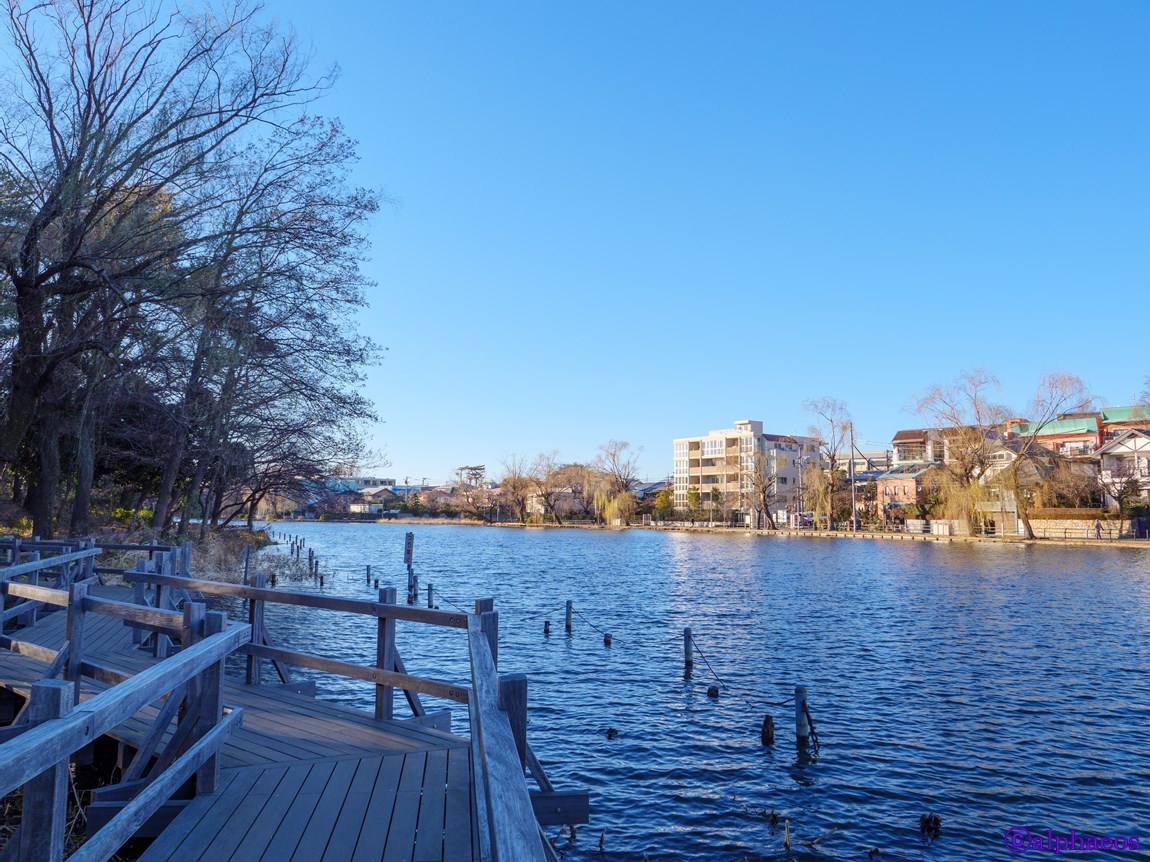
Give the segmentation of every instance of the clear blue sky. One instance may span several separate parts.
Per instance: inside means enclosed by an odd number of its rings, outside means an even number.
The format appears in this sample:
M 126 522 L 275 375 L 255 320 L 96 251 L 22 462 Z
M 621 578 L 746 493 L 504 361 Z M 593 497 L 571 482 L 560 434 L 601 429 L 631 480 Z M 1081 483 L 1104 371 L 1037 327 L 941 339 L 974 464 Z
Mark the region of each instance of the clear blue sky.
M 321 63 L 339 62 L 343 76 L 319 109 L 342 119 L 361 144 L 360 182 L 385 188 L 397 201 L 374 220 L 371 274 L 379 283 L 361 328 L 389 349 L 367 386 L 385 422 L 372 431 L 393 462 L 387 474 L 444 480 L 461 464 L 486 463 L 493 474 L 505 455 L 557 449 L 565 460 L 590 459 L 598 444 L 614 437 L 642 447 L 641 471 L 655 477 L 671 470 L 671 440 L 755 417 L 780 434 L 804 432 L 803 399 L 831 394 L 848 402 L 861 439 L 880 443 L 917 420 L 905 411 L 914 394 L 981 363 L 1000 375 L 1005 403 L 1023 404 L 1045 370 L 1077 372 L 1106 403 L 1130 403 L 1150 369 L 1145 350 L 1150 234 L 1150 3 L 1012 3 L 332 2 L 269 0 L 266 13 L 293 26 Z

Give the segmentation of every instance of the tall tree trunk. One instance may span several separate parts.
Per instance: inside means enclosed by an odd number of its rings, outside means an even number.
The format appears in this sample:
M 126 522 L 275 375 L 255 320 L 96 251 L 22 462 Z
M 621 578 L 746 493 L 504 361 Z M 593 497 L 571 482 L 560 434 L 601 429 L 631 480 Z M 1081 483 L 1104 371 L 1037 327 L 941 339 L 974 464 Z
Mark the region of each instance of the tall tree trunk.
M 186 434 L 181 426 L 174 439 L 164 469 L 161 484 L 151 522 L 152 530 L 162 530 L 169 522 L 169 515 L 174 497 L 174 489 L 178 479 L 186 447 Z
M 90 527 L 92 486 L 94 478 L 95 446 L 93 423 L 86 410 L 81 416 L 81 422 L 77 437 L 76 470 L 76 483 L 70 527 L 70 535 L 75 536 L 87 535 Z
M 60 476 L 59 435 L 50 417 L 43 417 L 35 433 L 36 447 L 40 462 L 35 496 L 32 502 L 33 533 L 45 539 L 54 537 L 54 528 L 53 517 L 56 507 Z

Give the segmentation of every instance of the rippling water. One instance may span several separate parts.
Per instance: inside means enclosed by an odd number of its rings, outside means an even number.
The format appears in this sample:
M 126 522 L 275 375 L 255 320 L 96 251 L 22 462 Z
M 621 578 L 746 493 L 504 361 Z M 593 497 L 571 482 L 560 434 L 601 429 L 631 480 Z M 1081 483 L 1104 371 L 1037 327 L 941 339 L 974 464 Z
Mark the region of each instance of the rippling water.
M 1150 551 L 826 540 L 737 535 L 390 525 L 294 524 L 272 526 L 305 537 L 328 574 L 324 592 L 369 597 L 363 567 L 404 594 L 403 534 L 412 529 L 419 580 L 462 606 L 493 595 L 501 622 L 500 671 L 529 674 L 529 740 L 558 788 L 592 792 L 592 823 L 557 846 L 566 859 L 845 860 L 918 860 L 1008 859 L 1002 836 L 1012 826 L 1141 837 L 1150 848 Z M 367 620 L 321 614 L 323 625 L 302 625 L 298 609 L 268 607 L 268 626 L 284 646 L 367 663 L 374 657 L 374 626 Z M 465 684 L 470 679 L 463 632 L 400 623 L 398 643 L 410 672 Z M 793 706 L 766 706 L 789 697 L 795 684 L 806 684 L 822 747 L 814 758 L 801 758 L 793 745 Z M 714 678 L 698 656 L 692 678 L 683 675 L 681 633 L 687 624 L 725 688 L 716 702 L 705 695 Z M 320 693 L 370 707 L 372 687 L 324 678 Z M 919 832 L 919 817 L 930 810 L 942 816 L 942 835 L 929 844 Z M 760 723 L 767 712 L 777 721 L 777 744 L 770 749 L 760 746 Z M 791 856 L 767 815 L 773 809 L 790 820 Z M 572 636 L 563 633 L 563 602 L 570 597 L 579 611 Z M 1086 854 L 1070 858 L 1145 858 L 1131 853 Z M 454 729 L 466 733 L 466 716 L 457 710 Z M 592 625 L 614 635 L 610 649 Z M 543 619 L 552 620 L 551 638 L 543 637 Z M 798 846 L 837 829 L 812 847 Z

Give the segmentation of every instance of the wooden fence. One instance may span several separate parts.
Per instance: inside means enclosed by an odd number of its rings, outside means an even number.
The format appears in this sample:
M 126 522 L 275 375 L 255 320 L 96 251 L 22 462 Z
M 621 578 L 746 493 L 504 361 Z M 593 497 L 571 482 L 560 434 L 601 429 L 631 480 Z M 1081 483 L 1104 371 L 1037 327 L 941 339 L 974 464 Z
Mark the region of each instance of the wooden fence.
M 89 862 L 107 860 L 194 774 L 195 793 L 213 793 L 218 780 L 220 746 L 242 720 L 242 711 L 223 704 L 223 670 L 225 657 L 247 642 L 251 630 L 245 625 L 229 624 L 223 613 L 207 611 L 203 603 L 187 602 L 179 612 L 147 608 L 87 595 L 93 577 L 75 578 L 92 570 L 92 561 L 101 549 L 94 546 L 0 568 L 0 584 L 6 597 L 24 600 L 10 610 L 23 609 L 29 602 L 66 611 L 66 638 L 59 651 L 10 636 L 0 637 L 0 647 L 47 663 L 44 678 L 31 684 L 30 695 L 14 722 L 0 731 L 0 795 L 7 795 L 23 785 L 22 823 L 0 853 L 2 862 L 56 862 L 64 857 L 70 757 L 152 704 L 158 704 L 156 717 L 119 783 L 104 789 L 113 809 L 109 821 L 68 858 Z M 135 628 L 167 634 L 182 645 L 178 655 L 133 676 L 84 660 L 85 623 L 91 614 L 114 617 Z M 80 687 L 85 678 L 110 687 L 79 703 Z M 65 589 L 27 582 L 34 575 L 68 583 Z M 177 722 L 164 747 L 156 751 L 173 720 Z M 23 549 L 9 559 L 19 559 Z

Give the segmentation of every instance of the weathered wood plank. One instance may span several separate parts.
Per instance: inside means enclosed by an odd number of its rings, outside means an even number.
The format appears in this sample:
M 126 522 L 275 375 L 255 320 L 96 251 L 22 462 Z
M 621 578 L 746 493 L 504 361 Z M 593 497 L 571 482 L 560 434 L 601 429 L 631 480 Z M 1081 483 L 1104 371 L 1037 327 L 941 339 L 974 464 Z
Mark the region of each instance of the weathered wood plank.
M 0 578 L 10 579 L 18 576 L 56 568 L 63 564 L 96 556 L 100 553 L 99 547 L 80 551 L 57 555 L 30 562 L 17 564 L 10 566 L 0 567 Z
M 182 614 L 103 598 L 87 597 L 84 602 L 84 611 L 120 619 L 146 629 L 176 636 L 180 635 L 183 623 Z
M 443 859 L 448 763 L 448 751 L 433 751 L 427 753 L 419 813 L 417 821 L 413 862 L 436 862 Z
M 462 749 L 448 750 L 448 764 L 445 797 L 445 810 L 443 860 L 467 860 L 472 858 L 472 805 L 469 751 Z
M 59 862 L 63 857 L 66 826 L 66 815 L 69 767 L 69 760 L 66 754 L 25 784 L 22 822 L 18 835 L 11 840 L 18 840 L 18 858 L 27 862 Z M 28 713 L 29 724 L 34 728 L 59 720 L 71 710 L 73 700 L 71 684 L 55 680 L 45 680 L 32 684 Z
M 288 768 L 280 783 L 270 795 L 259 815 L 233 853 L 232 858 L 240 860 L 259 859 L 267 858 L 264 853 L 272 838 L 277 832 L 308 775 L 309 767 L 301 764 Z
M 309 668 L 356 679 L 403 688 L 408 688 L 421 693 L 466 704 L 469 694 L 467 688 L 426 678 L 413 676 L 292 651 L 249 644 L 242 649 L 246 653 L 265 658 L 276 658 L 295 666 Z
M 212 819 L 216 826 L 215 834 L 190 845 L 201 859 L 224 860 L 232 858 L 235 851 L 263 814 L 271 797 L 289 772 L 290 767 L 284 766 L 251 771 L 257 778 L 249 785 L 245 782 L 246 791 L 239 795 L 233 792 L 230 799 L 216 808 Z
M 222 779 L 220 791 L 213 797 L 207 796 L 194 800 L 163 834 L 156 839 L 142 856 L 140 862 L 150 862 L 154 860 L 177 860 L 198 859 L 202 851 L 219 831 L 221 822 L 244 798 L 263 772 L 262 768 L 237 769 Z
M 127 580 L 142 580 L 148 583 L 160 584 L 198 591 L 211 595 L 224 595 L 253 600 L 263 600 L 268 602 L 310 607 L 319 609 L 401 620 L 462 629 L 467 629 L 467 614 L 403 605 L 390 605 L 362 600 L 246 586 L 163 575 L 147 574 L 128 571 L 122 575 Z
M 29 600 L 40 603 L 61 607 L 67 607 L 69 591 L 24 583 L 8 582 L 5 585 L 5 591 L 8 595 Z M 6 570 L 0 568 L 0 574 L 4 574 Z
M 59 760 L 131 717 L 142 708 L 245 643 L 249 634 L 248 626 L 230 628 L 224 632 L 186 649 L 167 661 L 145 670 L 120 684 L 87 700 L 64 718 L 27 733 L 0 748 L 0 794 L 8 793 Z
M 348 759 L 337 762 L 330 779 L 320 794 L 305 831 L 291 858 L 300 862 L 314 862 L 321 857 L 330 838 L 356 773 L 361 764 L 360 760 Z
M 354 858 L 355 847 L 364 825 L 364 821 L 383 758 L 372 757 L 361 760 L 353 780 L 344 799 L 320 862 L 348 862 Z
M 422 753 L 406 754 L 397 791 L 385 848 L 382 856 L 383 862 L 408 862 L 412 859 L 421 795 L 422 779 L 426 763 L 426 755 Z
M 103 862 L 116 852 L 157 809 L 160 805 L 168 799 L 222 743 L 242 720 L 243 711 L 236 709 L 209 733 L 204 736 L 124 807 L 120 813 L 69 857 L 69 862 Z
M 311 815 L 336 766 L 335 762 L 313 764 L 306 778 L 289 807 L 277 830 L 268 843 L 261 858 L 268 860 L 287 860 L 291 858 L 310 821 Z
M 588 822 L 590 813 L 589 794 L 583 792 L 563 793 L 531 791 L 531 800 L 537 821 L 543 826 L 552 826 L 570 824 L 584 824 Z
M 498 680 L 487 634 L 478 618 L 473 617 L 469 630 L 474 702 L 472 731 L 473 750 L 477 752 L 475 781 L 483 783 L 486 800 L 491 858 L 497 862 L 509 862 L 513 860 L 543 860 L 544 856 L 523 770 L 507 715 L 498 707 Z

